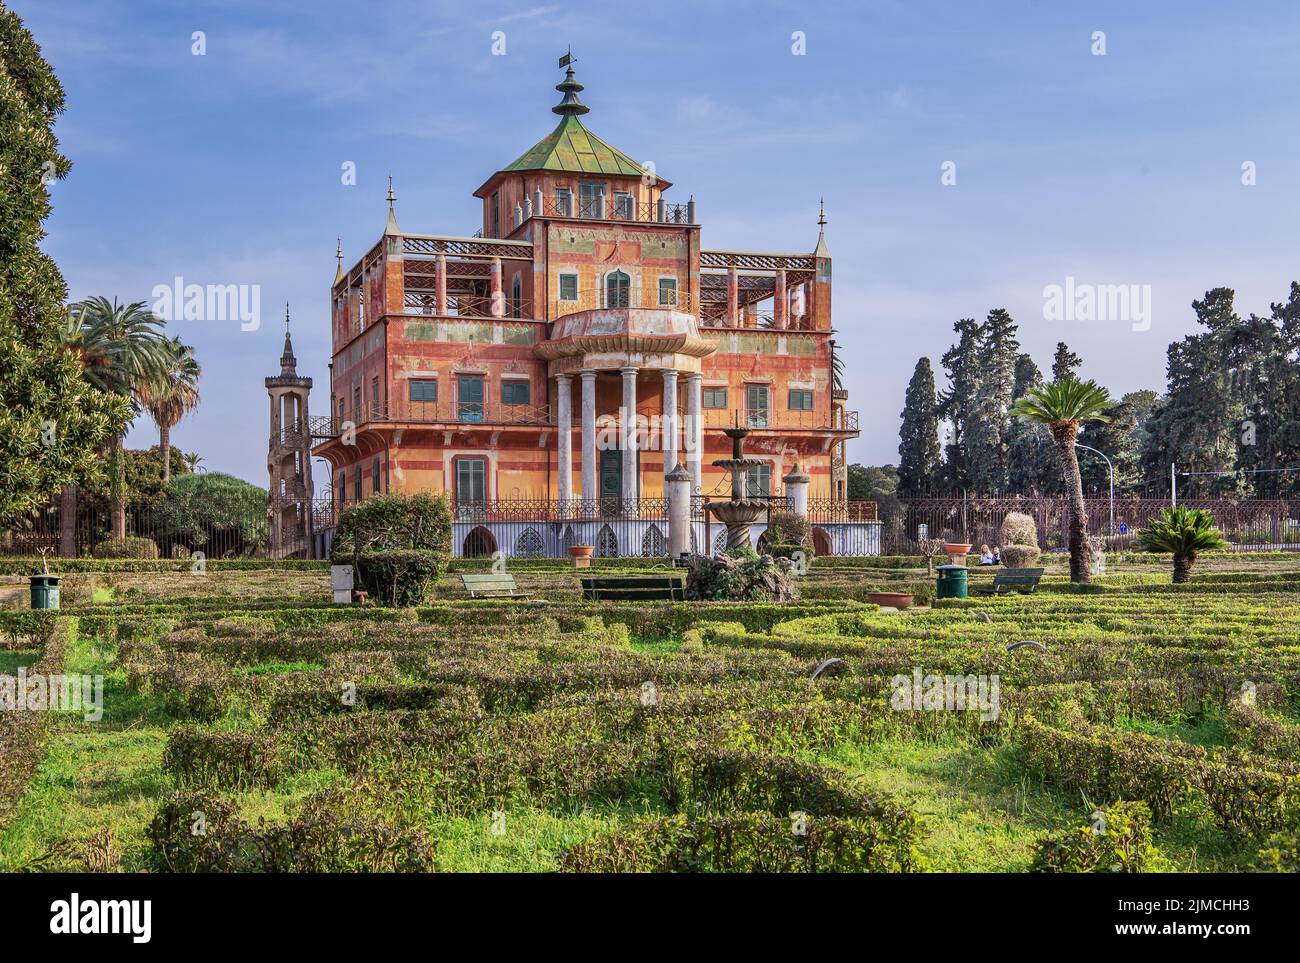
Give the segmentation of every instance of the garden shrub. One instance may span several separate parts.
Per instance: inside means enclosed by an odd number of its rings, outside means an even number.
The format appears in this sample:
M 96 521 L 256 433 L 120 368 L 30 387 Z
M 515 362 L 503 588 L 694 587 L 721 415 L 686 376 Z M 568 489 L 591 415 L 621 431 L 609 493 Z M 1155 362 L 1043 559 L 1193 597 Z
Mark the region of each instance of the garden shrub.
M 452 553 L 452 529 L 450 512 L 446 497 L 421 493 L 413 495 L 393 494 L 372 497 L 347 510 L 340 518 L 332 545 L 331 557 L 334 564 L 351 564 L 360 584 L 376 600 L 388 605 L 411 606 L 424 602 L 437 579 L 446 568 Z
M 391 550 L 362 554 L 353 567 L 362 588 L 375 600 L 385 605 L 401 607 L 423 605 L 440 576 L 444 562 L 435 552 L 416 550 Z
M 1152 871 L 1157 854 L 1151 835 L 1151 812 L 1145 803 L 1120 801 L 1100 809 L 1092 821 L 1069 831 L 1052 835 L 1039 841 L 1031 869 L 1037 872 L 1060 873 L 1122 872 L 1137 873 Z
M 769 555 L 760 556 L 751 549 L 742 548 L 729 551 L 715 557 L 696 555 L 688 558 L 686 588 L 687 599 L 695 600 L 752 601 L 759 602 L 787 602 L 798 598 L 797 576 L 794 563 L 787 559 L 775 559 Z
M 999 531 L 1002 562 L 1009 567 L 1020 568 L 1031 566 L 1038 560 L 1041 554 L 1039 547 L 1035 520 L 1031 516 L 1018 512 L 1010 512 L 1005 517 Z
M 771 513 L 769 524 L 759 539 L 759 547 L 763 552 L 775 555 L 774 547 L 778 545 L 794 549 L 803 549 L 810 558 L 813 554 L 812 526 L 806 517 L 792 512 L 780 511 Z
M 208 792 L 176 792 L 162 802 L 147 832 L 162 870 L 174 872 L 304 872 L 427 872 L 435 870 L 433 842 L 421 831 L 397 828 L 383 816 L 361 811 L 345 790 L 328 790 L 309 796 L 286 824 L 271 824 L 260 818 L 256 827 L 240 819 L 231 801 Z
M 57 714 L 36 709 L 18 709 L 13 705 L 2 705 L 0 709 L 0 830 L 4 829 L 16 813 L 17 805 L 44 757 L 50 724 Z M 31 674 L 49 675 L 62 672 L 67 649 L 77 636 L 77 622 L 74 617 L 57 620 L 45 620 L 50 628 L 40 658 L 28 669 Z M 16 698 L 16 679 L 11 675 L 8 679 L 0 678 L 0 699 L 7 703 L 12 692 Z
M 885 833 L 869 820 L 807 816 L 803 818 L 764 813 L 739 813 L 715 816 L 691 817 L 680 815 L 643 821 L 629 828 L 596 837 L 569 850 L 561 859 L 562 872 L 726 872 L 730 873 L 897 872 L 918 868 L 912 855 L 899 859 L 899 850 L 908 851 L 909 845 L 893 846 Z
M 1300 872 L 1300 834 L 1294 829 L 1273 835 L 1259 850 L 1256 857 L 1254 869 L 1259 872 L 1290 873 Z
M 121 538 L 108 538 L 95 545 L 93 552 L 94 556 L 99 559 L 158 559 L 159 555 L 158 547 L 152 539 L 138 536 L 128 536 Z

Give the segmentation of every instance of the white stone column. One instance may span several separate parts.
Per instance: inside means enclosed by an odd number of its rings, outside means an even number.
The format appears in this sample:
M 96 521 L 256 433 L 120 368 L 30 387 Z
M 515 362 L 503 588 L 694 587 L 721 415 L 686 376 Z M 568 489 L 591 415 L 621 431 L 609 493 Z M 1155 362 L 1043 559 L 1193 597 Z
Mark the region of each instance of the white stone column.
M 790 511 L 794 514 L 806 518 L 809 510 L 809 492 L 810 476 L 801 471 L 797 461 L 792 466 L 789 472 L 782 479 L 784 486 L 784 492 L 787 497 Z
M 630 503 L 638 497 L 636 420 L 637 395 L 636 390 L 636 380 L 638 369 L 632 366 L 620 368 L 623 381 L 623 389 L 621 429 L 622 463 L 622 498 L 625 503 Z
M 557 401 L 558 497 L 563 514 L 572 498 L 572 406 L 571 389 L 572 375 L 560 373 L 557 377 Z
M 660 432 L 663 467 L 665 478 L 677 467 L 678 432 L 677 381 L 678 373 L 674 368 L 663 369 L 663 400 Z M 665 483 L 665 497 L 668 497 L 668 489 Z
M 597 482 L 597 473 L 595 391 L 596 370 L 584 369 L 580 372 L 582 387 L 582 424 L 581 428 L 582 458 L 582 490 L 581 497 L 587 507 L 593 505 L 598 497 Z
M 687 431 L 686 444 L 688 468 L 692 477 L 692 494 L 702 494 L 703 423 L 702 418 L 702 373 L 690 373 L 687 379 Z
M 679 464 L 665 476 L 665 488 L 668 500 L 669 555 L 673 560 L 690 551 L 690 495 L 691 475 Z

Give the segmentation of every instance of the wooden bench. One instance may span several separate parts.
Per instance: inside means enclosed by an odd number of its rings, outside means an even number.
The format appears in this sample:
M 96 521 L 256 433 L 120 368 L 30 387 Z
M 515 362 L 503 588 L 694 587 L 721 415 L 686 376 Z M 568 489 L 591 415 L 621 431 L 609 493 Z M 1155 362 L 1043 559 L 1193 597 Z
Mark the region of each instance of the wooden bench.
M 658 600 L 681 601 L 685 600 L 685 587 L 682 580 L 672 577 L 582 577 L 584 598 L 589 601 L 609 600 L 616 601 Z
M 492 574 L 462 574 L 461 578 L 465 587 L 471 598 L 530 598 L 529 594 L 520 591 L 512 573 L 494 573 Z
M 1018 591 L 1033 594 L 1044 572 L 1044 568 L 1028 568 L 1016 569 L 1001 570 L 996 574 L 990 589 L 986 590 L 983 594 L 1001 595 L 1005 591 Z

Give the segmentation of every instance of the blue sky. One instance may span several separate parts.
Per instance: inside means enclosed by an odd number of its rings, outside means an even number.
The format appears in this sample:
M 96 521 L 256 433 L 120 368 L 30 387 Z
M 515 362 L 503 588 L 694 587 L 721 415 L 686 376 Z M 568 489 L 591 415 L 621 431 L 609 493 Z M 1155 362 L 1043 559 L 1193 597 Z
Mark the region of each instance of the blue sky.
M 56 129 L 74 170 L 55 186 L 47 245 L 77 297 L 93 294 L 138 301 L 179 274 L 189 283 L 261 285 L 261 328 L 244 332 L 237 322 L 175 322 L 204 365 L 203 406 L 173 433 L 176 444 L 203 453 L 206 466 L 266 485 L 267 400 L 261 379 L 277 370 L 284 301 L 291 301 L 300 370 L 316 378 L 315 410 L 326 410 L 329 289 L 337 234 L 350 264 L 383 230 L 387 173 L 394 175 L 401 227 L 414 233 L 471 234 L 479 220 L 472 189 L 552 128 L 556 57 L 572 44 L 593 131 L 671 179 L 676 200 L 697 197 L 706 248 L 812 250 L 819 196 L 825 195 L 835 273 L 834 317 L 863 436 L 849 447 L 853 461 L 894 462 L 904 386 L 919 355 L 938 362 L 957 319 L 1005 306 L 1021 324 L 1021 341 L 1046 370 L 1056 341 L 1064 339 L 1086 359 L 1083 371 L 1118 392 L 1164 385 L 1165 346 L 1194 328 L 1190 300 L 1217 284 L 1237 288 L 1239 310 L 1265 313 L 1300 275 L 1292 234 L 1300 209 L 1295 49 L 1300 38 L 1300 6 L 1290 2 L 1030 2 L 718 3 L 547 3 L 219 0 L 12 0 L 65 85 L 69 107 Z M 1073 276 L 1078 283 L 1150 285 L 1150 330 L 1125 321 L 1046 320 L 1043 289 Z M 141 418 L 128 444 L 154 444 L 153 425 Z M 492 32 L 505 31 L 506 55 L 492 55 Z M 341 165 L 356 163 L 357 185 L 342 185 Z M 192 55 L 194 31 L 205 32 L 206 55 Z M 955 163 L 956 184 L 941 183 L 944 162 Z M 806 36 L 806 54 L 791 53 L 795 30 Z M 1256 183 L 1242 184 L 1245 163 L 1254 164 Z M 1105 55 L 1096 55 L 1095 31 L 1105 32 Z

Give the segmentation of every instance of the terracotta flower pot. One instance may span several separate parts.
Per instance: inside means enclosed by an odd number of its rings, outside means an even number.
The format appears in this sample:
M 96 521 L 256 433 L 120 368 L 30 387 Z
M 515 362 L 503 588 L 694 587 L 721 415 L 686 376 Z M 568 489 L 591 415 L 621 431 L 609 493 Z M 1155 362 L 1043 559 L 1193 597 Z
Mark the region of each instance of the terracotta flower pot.
M 972 547 L 971 543 L 945 543 L 944 548 L 945 553 L 952 555 L 967 555 Z
M 568 551 L 572 558 L 589 557 L 594 553 L 594 546 L 590 545 L 575 545 L 568 548 Z
M 901 610 L 910 607 L 914 598 L 913 594 L 896 592 L 870 592 L 867 596 L 868 602 L 883 606 L 889 606 Z

